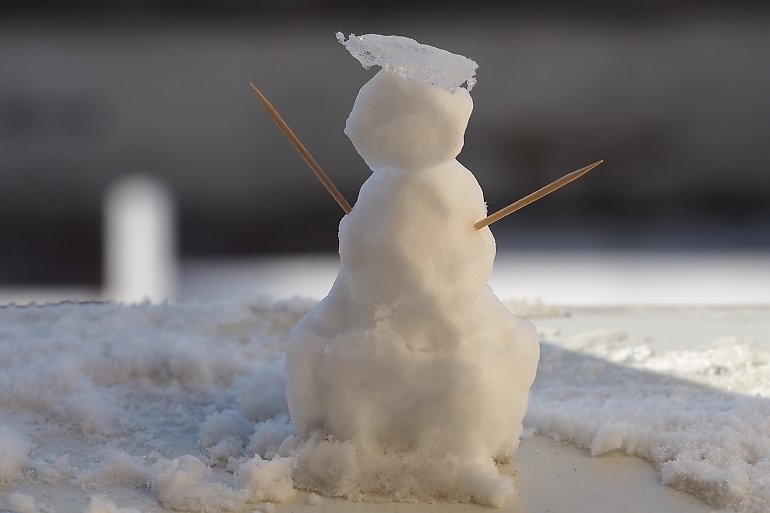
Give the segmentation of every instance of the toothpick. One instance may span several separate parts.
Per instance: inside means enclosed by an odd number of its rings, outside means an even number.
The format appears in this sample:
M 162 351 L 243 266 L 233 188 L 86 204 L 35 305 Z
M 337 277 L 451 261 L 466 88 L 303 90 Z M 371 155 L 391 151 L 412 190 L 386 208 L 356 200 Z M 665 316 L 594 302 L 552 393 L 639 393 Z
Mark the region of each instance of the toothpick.
M 353 209 L 344 197 L 338 190 L 333 183 L 280 115 L 275 108 L 253 83 L 249 84 L 266 109 L 269 115 L 278 126 L 293 146 L 302 157 L 316 176 L 344 211 L 347 214 Z
M 475 228 L 480 229 L 507 216 L 512 213 L 544 197 L 571 182 L 579 178 L 605 161 L 601 160 L 566 175 L 506 207 L 479 221 L 474 224 Z

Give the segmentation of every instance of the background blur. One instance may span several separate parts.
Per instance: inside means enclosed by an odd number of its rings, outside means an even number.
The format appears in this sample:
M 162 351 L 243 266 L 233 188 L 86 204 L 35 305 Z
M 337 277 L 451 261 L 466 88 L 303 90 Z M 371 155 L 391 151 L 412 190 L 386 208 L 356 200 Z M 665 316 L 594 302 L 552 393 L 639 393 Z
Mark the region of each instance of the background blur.
M 583 179 L 493 226 L 499 253 L 493 285 L 501 296 L 571 303 L 770 303 L 770 10 L 764 2 L 601 2 L 589 5 L 557 0 L 522 4 L 489 2 L 375 3 L 315 0 L 135 1 L 6 2 L 0 5 L 0 303 L 71 299 L 226 298 L 251 293 L 322 296 L 336 273 L 337 226 L 341 213 L 264 112 L 247 86 L 251 80 L 269 97 L 351 203 L 369 172 L 341 130 L 359 89 L 375 72 L 363 69 L 334 39 L 334 32 L 401 34 L 475 59 L 480 65 L 474 95 L 475 108 L 459 160 L 476 174 L 492 212 L 572 170 L 602 158 L 606 163 Z

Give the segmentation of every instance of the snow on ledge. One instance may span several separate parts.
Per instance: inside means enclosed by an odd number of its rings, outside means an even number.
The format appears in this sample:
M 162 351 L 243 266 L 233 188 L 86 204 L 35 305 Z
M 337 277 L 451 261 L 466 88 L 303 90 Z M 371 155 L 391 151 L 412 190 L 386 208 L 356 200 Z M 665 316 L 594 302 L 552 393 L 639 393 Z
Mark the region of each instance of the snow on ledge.
M 228 302 L 149 305 L 77 304 L 0 308 L 0 482 L 17 503 L 25 502 L 36 486 L 57 486 L 90 494 L 108 487 L 144 488 L 167 507 L 183 507 L 193 511 L 218 511 L 248 503 L 289 500 L 307 455 L 307 443 L 292 436 L 284 397 L 283 347 L 288 331 L 314 302 L 252 299 Z M 695 494 L 714 507 L 752 513 L 766 512 L 770 504 L 770 343 L 770 308 L 743 309 L 613 310 L 534 319 L 544 339 L 542 364 L 531 396 L 526 429 L 590 449 L 597 456 L 615 449 L 647 459 L 660 469 L 665 484 Z M 680 348 L 661 342 L 669 336 L 669 327 L 682 324 Z M 346 447 L 327 447 L 323 457 L 345 459 Z M 355 497 L 354 487 L 342 494 Z

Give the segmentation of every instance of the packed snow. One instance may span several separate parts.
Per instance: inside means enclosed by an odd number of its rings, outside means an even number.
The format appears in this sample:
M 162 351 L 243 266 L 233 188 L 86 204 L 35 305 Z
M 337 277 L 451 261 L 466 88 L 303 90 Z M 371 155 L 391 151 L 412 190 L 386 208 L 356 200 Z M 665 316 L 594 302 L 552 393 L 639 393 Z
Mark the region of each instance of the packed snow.
M 20 513 L 57 511 L 56 503 L 36 492 L 51 486 L 95 497 L 89 506 L 93 512 L 138 509 L 134 503 L 123 503 L 117 490 L 142 490 L 164 507 L 206 512 L 238 511 L 241 507 L 291 500 L 309 472 L 345 470 L 358 449 L 342 443 L 304 442 L 294 436 L 284 393 L 283 359 L 289 331 L 315 303 L 307 301 L 274 302 L 256 299 L 226 303 L 122 306 L 103 304 L 64 305 L 0 309 L 0 457 L 3 481 L 0 485 L 0 506 Z M 770 309 L 748 312 L 675 310 L 656 318 L 631 310 L 593 318 L 576 312 L 571 316 L 534 318 L 545 341 L 524 430 L 576 443 L 598 456 L 616 449 L 645 458 L 660 468 L 664 484 L 693 493 L 713 506 L 746 513 L 764 513 L 770 506 L 770 359 Z M 358 500 L 376 499 L 372 493 L 356 493 L 359 475 L 375 476 L 387 462 L 379 454 L 369 454 L 357 470 L 338 474 L 342 487 Z M 676 326 L 665 324 L 684 317 L 686 322 L 674 342 L 661 343 Z M 485 479 L 484 468 L 467 479 Z
M 518 447 L 529 390 L 535 376 L 539 351 L 536 331 L 530 322 L 517 318 L 498 300 L 487 284 L 495 255 L 495 243 L 489 228 L 475 229 L 473 223 L 487 215 L 481 188 L 472 173 L 456 161 L 473 104 L 467 89 L 451 91 L 383 69 L 361 88 L 344 130 L 372 171 L 350 213 L 341 220 L 339 233 L 341 262 L 338 276 L 328 295 L 290 332 L 286 355 L 288 407 L 294 432 L 304 441 L 295 478 L 307 489 L 350 498 L 373 493 L 405 499 L 471 500 L 500 507 L 515 499 L 513 482 L 499 473 L 494 463 L 509 461 Z

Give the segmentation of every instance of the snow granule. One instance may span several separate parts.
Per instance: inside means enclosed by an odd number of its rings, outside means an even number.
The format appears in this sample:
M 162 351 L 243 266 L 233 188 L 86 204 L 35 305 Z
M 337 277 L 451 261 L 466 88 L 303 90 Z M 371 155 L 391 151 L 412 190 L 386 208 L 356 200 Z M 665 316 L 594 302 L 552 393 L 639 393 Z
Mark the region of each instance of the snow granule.
M 202 424 L 199 437 L 201 446 L 207 448 L 211 447 L 219 443 L 228 438 L 235 438 L 239 440 L 243 443 L 251 434 L 253 430 L 253 424 L 245 419 L 239 411 L 233 410 L 226 410 L 226 411 L 214 413 L 208 416 Z
M 280 453 L 280 449 L 282 445 L 292 434 L 292 427 L 289 421 L 288 417 L 280 417 L 275 419 L 271 419 L 257 424 L 253 434 L 246 449 L 246 454 L 258 455 L 266 459 L 271 459 Z
M 244 503 L 243 496 L 223 483 L 214 482 L 210 481 L 211 471 L 201 460 L 189 455 L 169 461 L 161 461 L 155 464 L 154 468 L 153 487 L 157 492 L 159 500 L 164 507 L 172 509 L 203 513 L 217 513 L 240 509 Z
M 148 486 L 150 475 L 149 470 L 123 450 L 110 451 L 106 457 L 96 468 L 81 473 L 72 483 L 84 489 L 92 488 L 99 489 L 112 485 L 121 485 L 136 488 L 144 488 Z
M 278 458 L 271 460 L 264 460 L 259 456 L 254 456 L 251 460 L 243 464 L 238 470 L 236 482 L 236 486 L 244 492 L 246 500 L 250 502 L 284 502 L 292 498 L 295 493 L 292 473 L 294 458 Z
M 36 506 L 36 502 L 34 498 L 20 493 L 14 493 L 9 496 L 7 503 L 7 507 L 11 510 L 12 513 L 42 513 L 42 510 Z
M 120 508 L 113 502 L 101 496 L 96 495 L 90 498 L 89 506 L 82 513 L 142 513 L 141 511 L 133 508 Z

